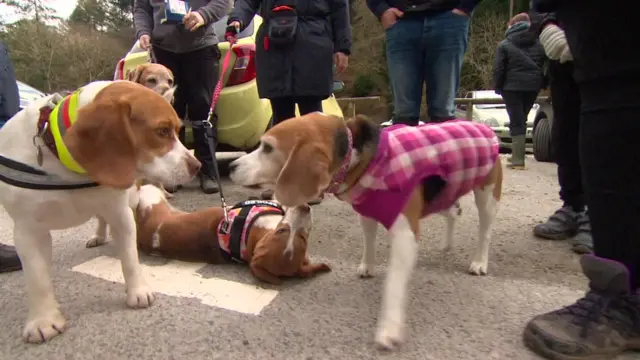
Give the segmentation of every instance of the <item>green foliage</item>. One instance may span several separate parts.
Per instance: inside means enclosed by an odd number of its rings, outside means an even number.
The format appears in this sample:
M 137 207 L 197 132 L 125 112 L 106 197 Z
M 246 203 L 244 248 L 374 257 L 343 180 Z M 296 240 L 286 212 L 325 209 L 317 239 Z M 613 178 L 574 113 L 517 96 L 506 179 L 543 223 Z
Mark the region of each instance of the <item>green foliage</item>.
M 353 85 L 352 95 L 355 97 L 364 97 L 372 95 L 377 86 L 372 74 L 360 74 L 356 76 Z

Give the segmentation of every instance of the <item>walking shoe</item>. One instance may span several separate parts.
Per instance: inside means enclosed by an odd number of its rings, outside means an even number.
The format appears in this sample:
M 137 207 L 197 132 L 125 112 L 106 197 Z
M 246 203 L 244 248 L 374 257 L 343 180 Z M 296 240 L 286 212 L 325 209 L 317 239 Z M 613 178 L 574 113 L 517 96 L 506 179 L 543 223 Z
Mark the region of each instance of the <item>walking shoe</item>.
M 0 244 L 0 273 L 10 272 L 20 270 L 22 269 L 22 265 L 20 260 L 14 247 L 8 245 Z
M 214 194 L 219 192 L 219 188 L 215 181 L 209 176 L 204 174 L 200 174 L 199 177 L 200 187 L 205 194 Z
M 609 360 L 626 350 L 640 350 L 640 295 L 630 292 L 628 271 L 624 265 L 614 261 L 600 258 L 590 255 L 583 255 L 581 261 L 583 272 L 590 281 L 590 290 L 574 304 L 561 309 L 534 317 L 526 326 L 523 333 L 523 340 L 526 346 L 536 353 L 548 359 L 557 360 Z
M 589 254 L 593 253 L 593 241 L 591 231 L 590 220 L 587 211 L 583 211 L 578 214 L 577 221 L 578 226 L 576 236 L 575 236 L 572 248 L 573 251 L 579 254 Z
M 182 186 L 182 185 L 169 186 L 165 186 L 163 185 L 165 190 L 169 193 L 172 194 L 176 192 L 183 187 Z
M 559 209 L 552 215 L 549 218 L 545 223 L 539 224 L 534 227 L 534 235 L 538 237 L 550 240 L 563 240 L 574 236 L 578 230 L 578 218 L 579 214 L 570 206 L 566 205 Z

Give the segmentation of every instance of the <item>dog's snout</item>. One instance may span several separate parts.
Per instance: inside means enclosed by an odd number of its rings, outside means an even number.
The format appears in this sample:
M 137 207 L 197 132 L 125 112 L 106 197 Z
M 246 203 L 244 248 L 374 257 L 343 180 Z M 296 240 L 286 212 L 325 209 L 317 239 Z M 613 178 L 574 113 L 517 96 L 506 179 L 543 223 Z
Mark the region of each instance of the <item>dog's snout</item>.
M 194 176 L 198 173 L 201 168 L 202 164 L 196 158 L 192 156 L 187 156 L 186 159 L 187 166 L 190 176 Z
M 310 213 L 311 208 L 310 207 L 308 204 L 304 204 L 304 205 L 299 206 L 299 210 L 301 213 L 306 214 Z

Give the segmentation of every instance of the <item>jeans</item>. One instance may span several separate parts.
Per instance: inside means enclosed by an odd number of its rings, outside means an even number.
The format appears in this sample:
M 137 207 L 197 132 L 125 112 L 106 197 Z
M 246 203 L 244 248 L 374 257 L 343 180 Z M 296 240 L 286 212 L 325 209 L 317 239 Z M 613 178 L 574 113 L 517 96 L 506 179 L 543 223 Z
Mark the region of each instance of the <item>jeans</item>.
M 558 179 L 560 187 L 560 199 L 564 202 L 563 206 L 571 206 L 576 212 L 584 209 L 584 198 L 579 151 L 580 105 L 581 107 L 580 95 L 577 84 L 573 78 L 573 66 L 572 62 L 561 64 L 557 61 L 550 61 L 548 69 L 550 77 L 550 86 L 551 94 L 557 94 L 556 102 L 552 100 L 553 116 L 551 145 L 558 168 Z
M 527 119 L 529 113 L 534 104 L 538 94 L 538 92 L 532 91 L 508 91 L 504 90 L 502 95 L 510 119 L 509 123 L 510 135 L 513 137 L 526 135 Z
M 298 104 L 300 114 L 303 115 L 317 111 L 322 111 L 322 98 L 318 97 L 302 96 L 304 97 L 282 97 L 270 99 L 273 115 L 273 126 L 285 120 L 295 117 L 295 105 Z
M 437 122 L 453 119 L 455 107 L 454 102 L 459 87 L 461 68 L 468 41 L 470 18 L 448 11 L 421 17 L 412 17 L 408 14 L 385 31 L 387 64 L 394 104 L 394 123 L 417 125 L 419 120 L 423 85 L 426 82 L 428 114 L 430 121 Z
M 164 65 L 173 72 L 177 88 L 175 93 L 173 106 L 178 116 L 182 119 L 186 117 L 192 121 L 201 121 L 207 119 L 215 86 L 218 79 L 218 64 L 220 53 L 216 45 L 185 53 L 175 53 L 157 48 L 153 50 L 158 63 Z M 213 158 L 205 136 L 205 129 L 193 127 L 195 157 L 202 163 L 201 173 L 208 175 L 213 165 Z M 180 131 L 180 138 L 184 143 L 184 126 Z

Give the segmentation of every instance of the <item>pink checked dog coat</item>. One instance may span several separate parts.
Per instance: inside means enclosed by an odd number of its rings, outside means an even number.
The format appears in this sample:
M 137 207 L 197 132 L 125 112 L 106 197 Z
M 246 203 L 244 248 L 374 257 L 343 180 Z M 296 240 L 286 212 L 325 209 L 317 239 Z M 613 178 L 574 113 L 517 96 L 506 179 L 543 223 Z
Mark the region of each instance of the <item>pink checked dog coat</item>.
M 499 143 L 492 129 L 485 125 L 463 120 L 454 120 L 443 123 L 417 126 L 396 125 L 386 128 L 381 131 L 377 152 L 360 179 L 349 192 L 353 208 L 361 215 L 375 219 L 388 229 L 392 226 L 398 216 L 402 211 L 412 192 L 426 178 L 436 175 L 446 182 L 445 186 L 430 203 L 422 217 L 449 209 L 457 199 L 482 184 L 494 166 L 499 152 Z

